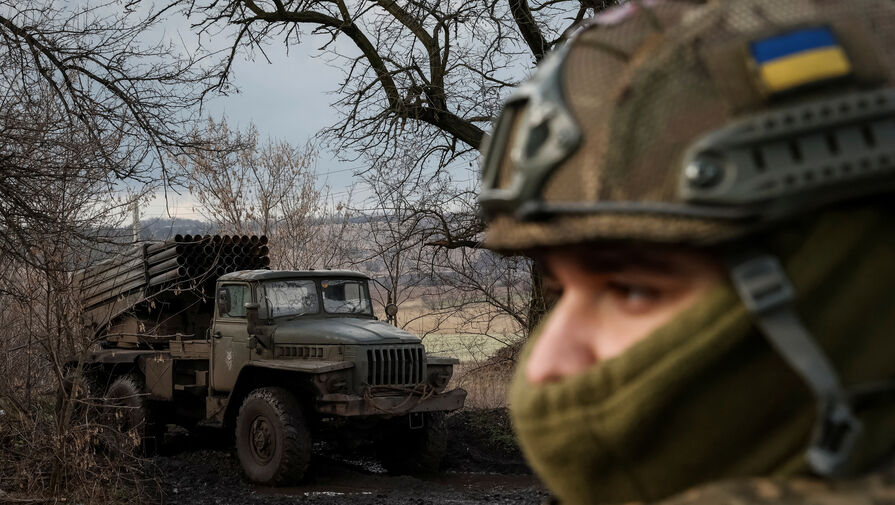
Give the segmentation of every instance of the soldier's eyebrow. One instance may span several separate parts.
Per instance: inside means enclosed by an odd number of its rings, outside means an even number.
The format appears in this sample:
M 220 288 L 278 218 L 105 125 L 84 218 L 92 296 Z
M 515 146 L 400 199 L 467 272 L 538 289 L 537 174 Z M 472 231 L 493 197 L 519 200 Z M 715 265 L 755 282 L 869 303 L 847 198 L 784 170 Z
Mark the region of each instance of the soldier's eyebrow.
M 589 248 L 576 250 L 574 256 L 584 270 L 593 273 L 616 273 L 635 269 L 657 274 L 674 274 L 683 273 L 687 270 L 678 257 L 676 252 L 666 251 L 661 248 L 647 249 L 636 247 L 626 247 L 624 248 L 598 249 Z
M 671 276 L 686 275 L 692 271 L 692 265 L 682 257 L 690 251 L 685 250 L 669 249 L 658 246 L 647 248 L 636 246 L 581 245 L 568 248 L 560 255 L 551 255 L 546 251 L 538 251 L 532 256 L 545 281 L 557 283 L 556 277 L 550 266 L 550 261 L 573 261 L 582 271 L 597 274 L 606 274 L 636 271 L 659 275 Z M 716 261 L 709 255 L 699 254 L 706 262 Z

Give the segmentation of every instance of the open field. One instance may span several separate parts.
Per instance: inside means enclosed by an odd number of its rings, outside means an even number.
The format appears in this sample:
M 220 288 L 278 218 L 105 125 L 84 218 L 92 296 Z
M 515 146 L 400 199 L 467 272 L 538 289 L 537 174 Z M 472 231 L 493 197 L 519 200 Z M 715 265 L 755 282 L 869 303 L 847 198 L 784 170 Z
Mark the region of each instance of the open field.
M 407 294 L 410 298 L 399 303 L 398 323 L 400 327 L 422 338 L 428 352 L 441 356 L 450 356 L 459 358 L 463 362 L 479 363 L 486 360 L 498 350 L 521 339 L 522 329 L 517 321 L 484 302 L 467 302 L 461 305 L 455 300 L 451 300 L 442 295 L 432 295 L 420 287 Z
M 496 352 L 505 346 L 502 336 L 494 337 L 488 335 L 433 333 L 424 337 L 423 342 L 428 353 L 438 356 L 459 358 L 462 363 L 480 363 L 485 361 Z
M 474 409 L 507 407 L 506 398 L 514 363 L 497 357 L 502 349 L 519 342 L 521 332 L 517 322 L 505 314 L 497 314 L 492 307 L 484 303 L 463 305 L 463 311 L 439 312 L 437 307 L 447 305 L 441 300 L 428 296 L 418 289 L 416 297 L 399 304 L 398 322 L 405 329 L 421 337 L 428 353 L 438 356 L 459 358 L 461 364 L 456 367 L 451 387 L 463 387 L 468 393 L 466 408 Z

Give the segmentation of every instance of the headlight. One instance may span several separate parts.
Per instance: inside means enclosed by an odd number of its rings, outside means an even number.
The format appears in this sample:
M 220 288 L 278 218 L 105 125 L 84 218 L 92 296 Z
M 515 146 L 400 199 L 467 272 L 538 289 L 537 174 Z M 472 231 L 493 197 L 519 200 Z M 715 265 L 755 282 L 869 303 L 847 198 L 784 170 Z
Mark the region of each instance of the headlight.
M 315 381 L 319 390 L 324 394 L 346 394 L 350 393 L 351 378 L 349 374 L 341 371 L 339 372 L 334 372 L 319 374 L 315 376 Z
M 452 376 L 453 368 L 452 366 L 438 366 L 428 365 L 428 383 L 438 392 L 443 391 L 447 386 Z

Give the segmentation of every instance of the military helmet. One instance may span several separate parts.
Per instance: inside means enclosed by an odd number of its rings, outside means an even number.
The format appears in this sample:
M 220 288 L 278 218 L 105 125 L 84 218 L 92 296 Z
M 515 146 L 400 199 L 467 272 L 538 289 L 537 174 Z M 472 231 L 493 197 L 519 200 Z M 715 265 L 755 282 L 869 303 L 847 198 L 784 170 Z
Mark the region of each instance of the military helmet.
M 690 1 L 631 1 L 584 24 L 507 101 L 485 149 L 480 204 L 488 225 L 486 245 L 496 249 L 517 250 L 594 240 L 619 239 L 702 244 L 729 240 L 822 206 L 894 189 L 895 177 L 895 50 L 895 4 L 885 0 L 729 0 L 697 5 Z
M 718 0 L 702 5 L 681 1 L 633 0 L 584 24 L 508 99 L 485 149 L 480 204 L 487 223 L 486 246 L 507 251 L 609 240 L 702 244 L 730 242 L 817 209 L 849 200 L 875 197 L 895 189 L 895 50 L 895 4 L 890 0 Z M 806 457 L 813 471 L 823 475 L 842 475 L 864 427 L 853 411 L 852 394 L 797 312 L 794 288 L 777 255 L 740 243 L 723 254 L 733 287 L 774 349 L 804 381 L 816 398 L 818 415 Z

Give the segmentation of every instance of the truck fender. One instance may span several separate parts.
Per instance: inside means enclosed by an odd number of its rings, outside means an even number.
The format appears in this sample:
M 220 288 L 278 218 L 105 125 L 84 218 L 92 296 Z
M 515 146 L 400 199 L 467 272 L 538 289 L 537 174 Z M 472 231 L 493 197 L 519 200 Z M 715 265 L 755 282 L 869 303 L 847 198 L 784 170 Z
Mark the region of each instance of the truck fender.
M 432 366 L 439 366 L 456 365 L 460 362 L 458 358 L 442 357 L 427 355 L 427 365 Z
M 349 361 L 321 361 L 299 360 L 293 359 L 291 360 L 268 360 L 248 363 L 245 368 L 251 367 L 291 371 L 306 373 L 324 373 L 351 368 L 355 365 Z
M 314 375 L 353 368 L 354 363 L 346 361 L 277 360 L 267 360 L 255 362 L 249 362 L 241 368 L 234 387 L 227 400 L 226 407 L 215 416 L 226 426 L 234 426 L 235 418 L 244 399 L 251 391 L 261 387 L 272 386 L 287 387 L 287 389 L 301 389 L 302 385 L 310 386 L 310 381 L 306 384 L 294 380 L 295 374 Z
M 90 369 L 98 382 L 108 386 L 115 377 L 138 370 L 145 374 L 144 361 L 165 354 L 154 350 L 109 350 L 93 351 L 84 356 L 82 360 L 71 358 L 63 365 L 64 370 L 73 369 L 82 366 L 86 369 Z
M 112 364 L 135 364 L 139 358 L 145 356 L 147 357 L 165 353 L 153 350 L 129 350 L 109 349 L 111 350 L 95 351 L 90 353 L 85 360 L 85 363 Z

